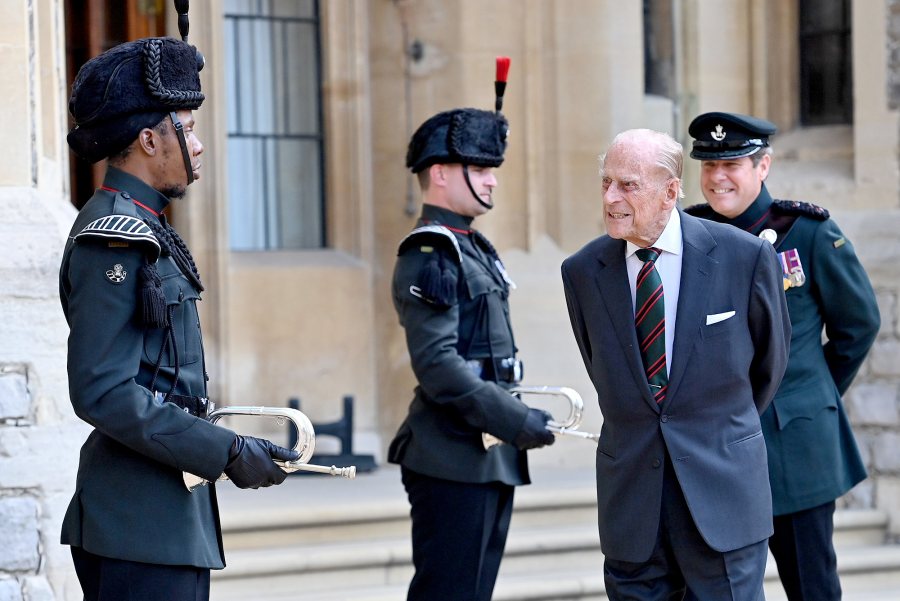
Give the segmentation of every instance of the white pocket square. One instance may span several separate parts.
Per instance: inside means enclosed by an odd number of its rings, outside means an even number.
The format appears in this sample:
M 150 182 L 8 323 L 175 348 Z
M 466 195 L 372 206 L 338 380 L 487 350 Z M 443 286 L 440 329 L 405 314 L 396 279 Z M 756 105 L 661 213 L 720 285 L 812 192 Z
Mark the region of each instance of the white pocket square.
M 706 320 L 706 325 L 712 325 L 721 322 L 730 318 L 735 315 L 735 310 L 725 312 L 707 315 Z

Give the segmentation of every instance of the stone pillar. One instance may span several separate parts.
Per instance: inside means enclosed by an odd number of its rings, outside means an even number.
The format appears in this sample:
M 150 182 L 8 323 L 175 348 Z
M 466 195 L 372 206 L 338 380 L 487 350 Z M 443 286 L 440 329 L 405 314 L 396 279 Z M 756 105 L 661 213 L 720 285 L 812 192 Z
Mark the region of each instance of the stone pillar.
M 66 126 L 64 41 L 62 3 L 57 0 L 34 0 L 27 2 L 6 2 L 0 26 L 0 88 L 5 106 L 0 115 L 0 269 L 0 426 L 0 599 L 35 601 L 81 598 L 67 549 L 59 544 L 60 523 L 74 487 L 78 450 L 86 431 L 73 414 L 68 399 L 65 365 L 67 328 L 58 301 L 57 276 L 62 248 L 75 211 L 68 200 L 68 157 L 64 136 Z

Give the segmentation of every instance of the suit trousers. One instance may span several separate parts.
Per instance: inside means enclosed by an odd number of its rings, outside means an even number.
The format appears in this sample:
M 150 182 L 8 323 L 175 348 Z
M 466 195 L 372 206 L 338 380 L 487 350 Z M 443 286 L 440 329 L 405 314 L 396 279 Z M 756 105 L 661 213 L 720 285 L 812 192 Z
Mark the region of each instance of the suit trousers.
M 88 552 L 79 547 L 70 547 L 76 572 L 84 594 L 84 601 L 208 601 L 210 593 L 210 569 L 191 566 L 176 566 L 142 563 L 99 556 Z
M 408 591 L 408 601 L 490 601 L 504 549 L 512 513 L 514 487 L 496 482 L 479 484 L 449 481 L 420 474 L 403 467 L 400 472 L 411 505 L 413 561 L 415 572 Z
M 776 562 L 780 579 L 790 601 L 840 601 L 842 592 L 837 570 L 836 556 L 833 544 L 833 517 L 836 503 L 833 501 L 813 508 L 790 514 L 774 516 L 774 534 L 769 541 L 769 547 Z
M 660 525 L 655 546 L 647 561 L 635 563 L 605 558 L 604 573 L 607 595 L 611 601 L 759 601 L 764 601 L 763 583 L 767 557 L 766 540 L 732 551 L 720 552 L 709 547 L 696 527 L 685 500 L 670 460 L 667 455 L 665 465 Z

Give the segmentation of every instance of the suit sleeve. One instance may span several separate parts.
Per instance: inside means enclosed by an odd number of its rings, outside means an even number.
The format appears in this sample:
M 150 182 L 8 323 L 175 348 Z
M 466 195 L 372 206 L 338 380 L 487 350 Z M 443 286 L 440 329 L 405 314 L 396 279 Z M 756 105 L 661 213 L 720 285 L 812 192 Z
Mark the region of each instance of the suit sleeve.
M 771 244 L 763 242 L 759 244 L 759 250 L 752 278 L 751 295 L 749 302 L 749 326 L 754 349 L 754 355 L 750 369 L 750 379 L 753 390 L 754 402 L 760 415 L 764 412 L 773 399 L 785 372 L 790 348 L 791 326 L 784 292 L 781 265 Z
M 853 380 L 874 342 L 880 327 L 880 318 L 876 298 L 869 279 L 850 242 L 846 240 L 837 225 L 832 220 L 826 220 L 817 228 L 813 238 L 811 267 L 813 290 L 821 315 L 827 340 L 824 346 L 824 354 L 830 373 L 839 392 L 843 395 Z
M 65 278 L 68 284 L 67 313 L 70 329 L 68 344 L 68 370 L 71 401 L 76 415 L 105 435 L 137 452 L 164 464 L 214 480 L 224 469 L 235 433 L 184 412 L 173 404 L 157 402 L 149 390 L 137 383 L 144 343 L 144 329 L 136 323 L 134 316 L 138 290 L 138 271 L 143 261 L 143 254 L 137 249 L 110 249 L 101 244 L 80 241 L 72 249 Z M 110 281 L 105 272 L 118 264 L 124 268 L 125 277 L 119 284 Z M 172 448 L 193 450 L 187 453 L 172 453 Z
M 410 292 L 410 287 L 416 285 L 428 256 L 417 248 L 410 248 L 398 257 L 394 278 L 394 299 L 401 325 L 404 329 L 413 372 L 427 400 L 453 410 L 475 429 L 489 433 L 507 442 L 511 442 L 522 428 L 528 409 L 526 405 L 495 383 L 482 380 L 469 369 L 457 349 L 459 318 L 459 303 L 444 307 L 429 303 Z M 455 285 L 460 275 L 458 263 L 448 259 L 445 263 L 451 271 Z
M 568 262 L 564 262 L 561 267 L 561 272 L 568 312 L 574 336 L 583 359 L 586 368 L 589 374 L 591 371 L 592 355 L 592 351 L 575 290 L 570 278 L 568 271 Z

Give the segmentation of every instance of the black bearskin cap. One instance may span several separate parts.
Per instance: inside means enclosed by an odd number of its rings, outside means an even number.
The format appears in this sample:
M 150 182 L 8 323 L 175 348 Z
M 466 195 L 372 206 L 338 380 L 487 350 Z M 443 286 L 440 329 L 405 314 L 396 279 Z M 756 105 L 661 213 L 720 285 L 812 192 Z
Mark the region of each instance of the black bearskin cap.
M 507 143 L 508 129 L 508 122 L 502 114 L 473 108 L 463 108 L 443 112 L 433 116 L 424 122 L 413 135 L 408 147 L 406 165 L 414 173 L 418 173 L 434 164 L 458 163 L 484 167 L 498 167 L 502 164 Z
M 146 38 L 116 46 L 85 63 L 78 72 L 69 102 L 69 111 L 75 123 L 67 138 L 68 144 L 77 155 L 93 163 L 122 151 L 133 142 L 143 128 L 156 126 L 170 111 L 198 109 L 204 100 L 198 72 L 203 68 L 203 57 L 194 47 L 173 38 Z

